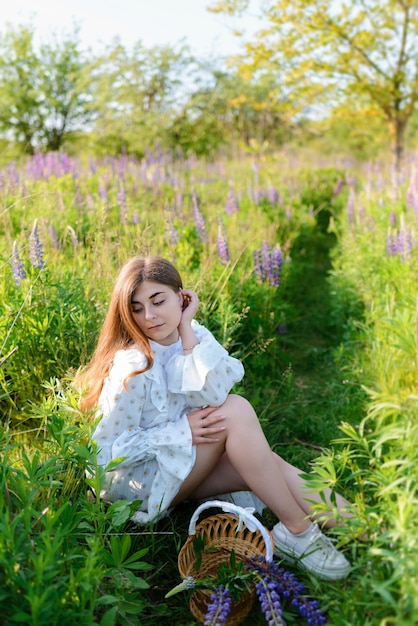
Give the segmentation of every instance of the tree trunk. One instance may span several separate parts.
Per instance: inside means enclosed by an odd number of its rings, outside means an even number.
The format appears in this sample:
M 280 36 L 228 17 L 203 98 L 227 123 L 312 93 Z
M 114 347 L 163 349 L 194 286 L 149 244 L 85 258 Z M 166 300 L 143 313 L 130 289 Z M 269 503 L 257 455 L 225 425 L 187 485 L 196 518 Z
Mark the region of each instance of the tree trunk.
M 391 149 L 392 161 L 396 172 L 399 173 L 403 164 L 404 150 L 404 144 L 406 125 L 406 120 L 398 118 L 388 120 L 391 139 Z

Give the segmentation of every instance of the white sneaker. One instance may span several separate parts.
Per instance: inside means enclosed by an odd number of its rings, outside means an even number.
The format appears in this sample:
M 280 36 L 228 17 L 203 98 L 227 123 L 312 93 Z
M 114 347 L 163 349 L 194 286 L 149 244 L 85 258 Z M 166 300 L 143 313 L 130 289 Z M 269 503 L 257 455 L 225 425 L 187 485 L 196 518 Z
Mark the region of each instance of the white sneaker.
M 334 546 L 330 539 L 325 536 L 319 529 L 317 524 L 312 524 L 308 530 L 298 535 L 292 533 L 280 522 L 275 525 L 271 531 L 274 539 L 275 547 L 274 551 L 276 555 L 290 562 L 296 563 L 301 567 L 315 574 L 320 578 L 326 580 L 335 580 L 343 578 L 347 575 L 350 569 L 350 564 L 347 560 Z

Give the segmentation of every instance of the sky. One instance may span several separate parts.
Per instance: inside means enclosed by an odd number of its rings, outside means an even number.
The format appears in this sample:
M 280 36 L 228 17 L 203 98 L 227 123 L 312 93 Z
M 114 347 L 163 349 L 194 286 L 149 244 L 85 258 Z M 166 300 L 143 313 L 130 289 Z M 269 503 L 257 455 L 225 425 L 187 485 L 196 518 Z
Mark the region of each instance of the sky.
M 248 15 L 243 19 L 233 18 L 211 13 L 206 10 L 211 0 L 68 0 L 60 3 L 55 0 L 2 0 L 0 32 L 3 32 L 7 23 L 13 25 L 33 23 L 37 37 L 43 38 L 54 33 L 60 34 L 72 34 L 74 23 L 80 27 L 80 38 L 83 45 L 96 50 L 111 42 L 114 37 L 119 36 L 123 45 L 127 47 L 140 40 L 145 47 L 168 44 L 175 45 L 182 40 L 190 46 L 193 53 L 197 55 L 229 56 L 240 51 L 239 39 L 233 35 L 234 28 L 244 29 L 246 34 L 251 35 L 261 25 L 256 15 Z

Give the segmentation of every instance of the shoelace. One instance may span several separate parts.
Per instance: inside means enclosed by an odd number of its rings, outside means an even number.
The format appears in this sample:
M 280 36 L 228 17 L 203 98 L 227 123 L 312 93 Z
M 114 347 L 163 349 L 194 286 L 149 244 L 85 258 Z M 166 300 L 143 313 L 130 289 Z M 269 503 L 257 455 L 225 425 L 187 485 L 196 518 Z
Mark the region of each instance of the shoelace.
M 313 539 L 311 544 L 307 548 L 302 557 L 303 558 L 319 550 L 323 553 L 327 552 L 331 547 L 331 553 L 328 555 L 334 558 L 337 558 L 341 555 L 335 547 L 333 540 L 321 533 L 319 534 L 315 533 L 316 536 Z

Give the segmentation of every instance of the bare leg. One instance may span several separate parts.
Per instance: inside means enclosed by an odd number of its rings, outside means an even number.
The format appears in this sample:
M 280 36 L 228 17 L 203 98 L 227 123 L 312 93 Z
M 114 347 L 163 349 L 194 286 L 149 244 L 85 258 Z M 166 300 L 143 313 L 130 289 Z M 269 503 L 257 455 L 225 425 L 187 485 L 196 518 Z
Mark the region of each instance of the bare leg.
M 341 579 L 349 573 L 350 565 L 344 555 L 338 552 L 333 545 L 310 520 L 311 506 L 305 498 L 309 496 L 299 470 L 284 461 L 270 449 L 255 413 L 250 404 L 240 396 L 229 396 L 224 405 L 203 418 L 196 414 L 189 416 L 197 452 L 195 465 L 183 484 L 173 504 L 191 496 L 200 497 L 235 490 L 249 489 L 276 514 L 280 521 L 272 529 L 275 555 L 296 561 L 304 568 L 327 580 Z M 200 429 L 195 427 L 197 419 L 201 422 Z M 220 421 L 226 426 L 225 430 L 218 426 Z M 207 439 L 212 442 L 203 443 Z
M 315 515 L 312 510 L 312 502 L 317 502 L 323 505 L 323 501 L 319 493 L 311 492 L 307 491 L 307 484 L 301 476 L 301 471 L 297 468 L 287 462 L 279 456 L 275 455 L 278 464 L 284 476 L 288 486 L 295 499 L 301 507 L 313 520 L 320 519 L 322 515 L 327 516 L 327 513 Z M 336 506 L 341 516 L 347 518 L 353 516 L 348 512 L 349 504 L 340 494 L 335 494 L 335 498 Z M 329 489 L 325 489 L 324 495 L 329 506 L 329 513 L 334 507 L 331 501 L 331 493 Z M 336 526 L 336 519 L 327 519 L 323 525 L 327 528 L 332 528 Z
M 253 408 L 245 399 L 231 394 L 222 406 L 213 413 L 225 416 L 225 430 L 217 435 L 218 442 L 198 445 L 196 463 L 173 502 L 174 505 L 191 496 L 199 497 L 208 489 L 204 482 L 209 479 L 208 486 L 216 493 L 249 488 L 270 508 L 290 531 L 296 534 L 301 533 L 309 528 L 310 522 L 307 518 L 307 513 L 295 497 L 288 485 L 284 474 L 277 460 L 277 456 L 271 450 Z M 215 469 L 218 463 L 225 473 L 220 475 Z M 228 463 L 222 458 L 225 452 L 232 469 L 228 468 Z

